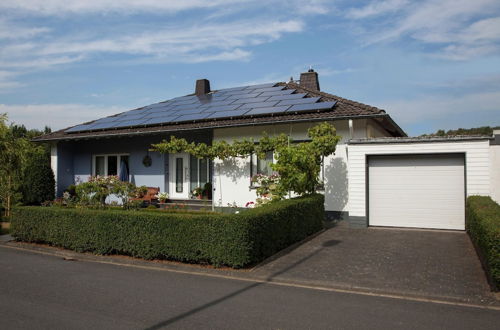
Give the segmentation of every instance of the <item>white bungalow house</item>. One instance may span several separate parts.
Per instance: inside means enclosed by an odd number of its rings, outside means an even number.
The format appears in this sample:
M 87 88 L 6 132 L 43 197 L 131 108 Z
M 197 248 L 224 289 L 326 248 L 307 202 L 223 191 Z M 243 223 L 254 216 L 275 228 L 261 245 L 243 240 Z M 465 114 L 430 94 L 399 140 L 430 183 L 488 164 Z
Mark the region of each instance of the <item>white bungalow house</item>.
M 266 132 L 271 135 L 285 133 L 296 141 L 307 140 L 307 130 L 319 122 L 327 121 L 333 124 L 342 138 L 335 154 L 325 159 L 321 175 L 324 182 L 325 207 L 328 217 L 347 219 L 354 226 L 372 225 L 451 229 L 465 229 L 464 202 L 466 196 L 474 194 L 498 196 L 498 173 L 490 176 L 490 168 L 499 168 L 498 141 L 489 137 L 446 139 L 410 139 L 384 110 L 320 91 L 318 73 L 311 70 L 300 75 L 300 81 L 281 82 L 216 90 L 211 90 L 209 80 L 197 80 L 195 93 L 150 105 L 54 132 L 37 138 L 37 141 L 52 142 L 52 167 L 56 177 L 58 196 L 70 185 L 94 175 L 118 175 L 125 165 L 129 180 L 136 184 L 159 188 L 169 193 L 171 200 L 188 201 L 192 190 L 211 181 L 213 189 L 212 203 L 214 207 L 243 206 L 257 198 L 250 178 L 257 173 L 268 173 L 273 154 L 258 160 L 256 156 L 213 162 L 199 160 L 184 153 L 165 155 L 148 151 L 151 145 L 174 136 L 197 142 L 228 141 L 251 137 L 257 140 Z

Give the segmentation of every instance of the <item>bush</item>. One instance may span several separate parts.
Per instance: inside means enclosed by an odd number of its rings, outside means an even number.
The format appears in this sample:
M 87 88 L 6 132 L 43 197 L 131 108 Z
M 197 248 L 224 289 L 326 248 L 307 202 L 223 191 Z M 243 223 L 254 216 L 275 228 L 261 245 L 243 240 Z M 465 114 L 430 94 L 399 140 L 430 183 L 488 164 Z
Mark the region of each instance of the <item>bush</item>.
M 466 226 L 469 234 L 477 249 L 494 290 L 498 290 L 500 282 L 500 206 L 489 197 L 477 196 L 472 196 L 467 199 L 467 221 Z
M 198 263 L 208 263 L 216 265 L 226 265 L 237 268 L 260 261 L 293 243 L 303 239 L 321 229 L 324 216 L 323 197 L 319 194 L 295 199 L 281 201 L 259 208 L 252 209 L 239 214 L 162 212 L 154 210 L 133 211 L 78 209 L 51 207 L 19 207 L 14 210 L 11 226 L 11 235 L 21 241 L 45 243 L 82 252 L 88 251 L 100 254 L 123 254 L 146 259 L 166 259 Z
M 55 197 L 55 181 L 54 174 L 50 166 L 50 160 L 44 155 L 37 155 L 29 160 L 29 162 L 24 172 L 22 189 L 23 201 L 25 205 L 40 205 L 43 201 L 53 200 Z

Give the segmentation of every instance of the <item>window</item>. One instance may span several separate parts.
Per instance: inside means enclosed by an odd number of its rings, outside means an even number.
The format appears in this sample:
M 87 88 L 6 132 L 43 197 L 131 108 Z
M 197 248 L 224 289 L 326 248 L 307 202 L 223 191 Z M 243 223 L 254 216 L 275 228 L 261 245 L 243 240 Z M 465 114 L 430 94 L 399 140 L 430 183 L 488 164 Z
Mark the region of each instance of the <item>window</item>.
M 191 191 L 198 187 L 203 188 L 206 183 L 211 181 L 211 170 L 210 161 L 206 159 L 199 159 L 191 155 L 190 158 L 190 189 Z
M 266 152 L 265 157 L 262 159 L 256 155 L 254 153 L 251 157 L 251 177 L 252 177 L 257 174 L 270 175 L 274 173 L 270 165 L 272 164 L 274 159 L 274 155 L 273 151 L 268 151 L 270 152 Z
M 110 155 L 94 155 L 93 158 L 92 171 L 92 175 L 97 176 L 119 176 L 122 166 L 125 166 L 128 173 L 129 173 L 129 155 L 125 154 L 114 154 Z

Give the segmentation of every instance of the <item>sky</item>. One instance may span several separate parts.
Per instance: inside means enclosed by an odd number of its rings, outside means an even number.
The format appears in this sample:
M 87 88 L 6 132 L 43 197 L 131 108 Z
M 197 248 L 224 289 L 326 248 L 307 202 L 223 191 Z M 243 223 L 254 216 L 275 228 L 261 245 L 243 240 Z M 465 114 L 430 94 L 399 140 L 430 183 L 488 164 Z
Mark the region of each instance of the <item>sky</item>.
M 311 66 L 319 75 L 321 90 L 346 98 L 382 108 L 411 136 L 447 129 L 500 125 L 500 0 L 384 0 L 374 1 L 336 0 L 272 0 L 260 1 L 238 0 L 79 0 L 1 0 L 0 5 L 0 113 L 7 113 L 11 121 L 32 128 L 48 127 L 59 129 L 194 92 L 195 79 L 208 78 L 213 89 L 296 79 Z

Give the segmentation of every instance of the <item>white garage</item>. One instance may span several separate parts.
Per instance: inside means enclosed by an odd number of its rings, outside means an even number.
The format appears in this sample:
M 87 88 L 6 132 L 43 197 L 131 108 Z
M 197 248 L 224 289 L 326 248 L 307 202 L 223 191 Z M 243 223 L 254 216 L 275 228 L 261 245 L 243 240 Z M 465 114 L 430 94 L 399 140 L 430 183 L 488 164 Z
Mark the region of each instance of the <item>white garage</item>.
M 349 212 L 349 225 L 355 227 L 377 226 L 460 230 L 464 230 L 466 225 L 465 208 L 466 197 L 473 195 L 490 195 L 490 137 L 433 138 L 383 138 L 350 140 L 348 147 Z
M 368 213 L 370 226 L 385 226 L 446 229 L 465 230 L 465 189 L 464 154 L 440 155 L 431 155 L 372 156 L 368 158 Z

